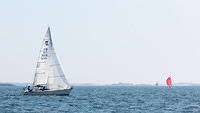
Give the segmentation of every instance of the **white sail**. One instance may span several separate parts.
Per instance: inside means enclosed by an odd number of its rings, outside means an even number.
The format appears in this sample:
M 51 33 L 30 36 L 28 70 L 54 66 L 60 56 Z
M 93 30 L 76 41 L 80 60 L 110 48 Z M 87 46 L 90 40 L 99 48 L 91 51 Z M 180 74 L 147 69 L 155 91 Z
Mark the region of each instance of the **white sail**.
M 39 57 L 36 69 L 36 71 L 33 85 L 42 85 L 46 84 L 48 89 L 52 90 L 56 90 L 65 89 L 71 88 L 71 87 L 68 83 L 66 79 L 60 64 L 56 56 L 51 38 L 50 28 L 48 28 L 47 32 L 44 39 L 42 43 L 42 48 L 41 48 Z

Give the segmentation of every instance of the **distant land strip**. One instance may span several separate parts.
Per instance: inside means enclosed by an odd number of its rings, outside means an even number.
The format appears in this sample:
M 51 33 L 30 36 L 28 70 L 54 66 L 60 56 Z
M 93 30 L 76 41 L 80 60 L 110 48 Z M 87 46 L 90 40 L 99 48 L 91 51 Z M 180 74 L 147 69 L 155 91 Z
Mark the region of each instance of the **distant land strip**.
M 16 86 L 14 84 L 4 83 L 0 83 L 0 86 Z

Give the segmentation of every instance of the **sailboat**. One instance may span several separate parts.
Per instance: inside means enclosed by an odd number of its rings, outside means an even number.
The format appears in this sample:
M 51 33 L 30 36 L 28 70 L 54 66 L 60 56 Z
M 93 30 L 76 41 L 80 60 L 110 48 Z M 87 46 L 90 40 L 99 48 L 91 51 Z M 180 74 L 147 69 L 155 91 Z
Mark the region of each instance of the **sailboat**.
M 42 42 L 42 46 L 40 51 L 38 60 L 37 64 L 34 78 L 33 85 L 32 87 L 28 86 L 27 88 L 24 88 L 24 95 L 69 95 L 72 89 L 72 85 L 71 87 L 68 82 L 62 69 L 61 65 L 58 60 L 54 49 L 50 31 L 50 27 L 48 27 L 48 29 Z
M 155 86 L 159 86 L 158 81 L 157 83 L 156 81 Z
M 170 88 L 172 85 L 171 76 L 167 78 L 166 83 Z

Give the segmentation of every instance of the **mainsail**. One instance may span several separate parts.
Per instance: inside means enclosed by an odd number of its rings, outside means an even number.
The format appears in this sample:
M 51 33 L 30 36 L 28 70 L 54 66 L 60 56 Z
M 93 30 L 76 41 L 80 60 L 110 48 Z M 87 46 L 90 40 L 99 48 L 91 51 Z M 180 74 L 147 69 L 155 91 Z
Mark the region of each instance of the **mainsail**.
M 166 81 L 166 83 L 170 88 L 172 85 L 171 77 L 168 77 Z
M 47 88 L 51 90 L 55 90 L 68 89 L 72 87 L 68 84 L 68 83 L 65 77 L 64 73 L 58 60 L 54 49 L 51 37 L 50 29 L 49 27 L 42 42 L 42 46 L 40 51 L 39 58 L 37 63 L 35 75 L 33 84 L 34 86 L 39 85 L 47 85 Z

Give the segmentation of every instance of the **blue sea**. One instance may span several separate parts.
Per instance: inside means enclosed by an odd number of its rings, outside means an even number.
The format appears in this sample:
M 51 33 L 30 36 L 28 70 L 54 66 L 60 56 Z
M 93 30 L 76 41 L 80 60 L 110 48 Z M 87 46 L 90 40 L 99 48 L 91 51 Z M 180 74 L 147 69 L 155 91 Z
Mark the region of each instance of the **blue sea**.
M 158 87 L 154 86 L 109 86 L 75 86 L 70 95 L 68 96 L 23 96 L 23 87 L 13 86 L 0 86 L 0 112 L 3 113 L 200 113 L 200 87 L 194 87 L 190 86 L 186 87 L 179 86 L 170 88 L 169 87 L 159 86 Z

